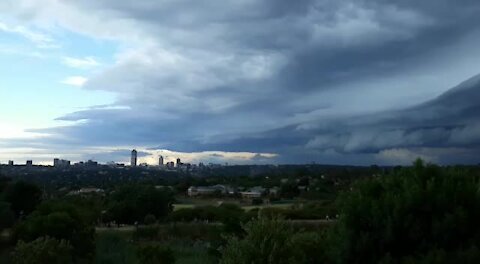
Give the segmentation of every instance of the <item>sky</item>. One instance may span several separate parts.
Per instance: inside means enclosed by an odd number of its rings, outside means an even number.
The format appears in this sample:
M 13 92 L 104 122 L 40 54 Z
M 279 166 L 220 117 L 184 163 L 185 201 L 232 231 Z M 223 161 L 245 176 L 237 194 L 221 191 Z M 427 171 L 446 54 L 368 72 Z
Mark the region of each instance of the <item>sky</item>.
M 0 8 L 0 164 L 12 160 L 20 164 L 31 159 L 37 164 L 50 164 L 55 156 L 75 161 L 88 160 L 128 162 L 130 150 L 134 148 L 141 152 L 140 162 L 155 164 L 161 154 L 169 161 L 178 157 L 187 162 L 243 164 L 295 164 L 304 163 L 370 165 L 408 165 L 417 157 L 439 164 L 478 164 L 480 155 L 480 45 L 480 2 L 473 0 L 386 1 L 382 0 L 203 0 L 102 0 L 1 0 Z

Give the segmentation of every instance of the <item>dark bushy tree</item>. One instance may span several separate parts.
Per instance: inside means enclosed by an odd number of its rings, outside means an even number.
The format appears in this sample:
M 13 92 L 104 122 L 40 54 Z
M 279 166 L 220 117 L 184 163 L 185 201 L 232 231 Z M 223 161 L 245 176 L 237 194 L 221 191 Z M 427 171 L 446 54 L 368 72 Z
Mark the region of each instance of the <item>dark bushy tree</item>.
M 33 241 L 27 243 L 23 241 L 19 241 L 16 246 L 12 254 L 12 262 L 15 264 L 59 264 L 72 263 L 72 248 L 68 241 L 62 240 L 58 240 L 53 238 L 47 237 L 41 237 Z
M 298 196 L 300 192 L 298 188 L 298 187 L 297 183 L 290 181 L 281 185 L 280 192 L 281 197 L 287 198 L 291 199 Z
M 7 186 L 5 192 L 5 201 L 11 204 L 11 208 L 15 213 L 18 217 L 22 212 L 25 216 L 32 212 L 41 201 L 42 192 L 39 187 L 33 184 L 21 181 L 19 181 L 14 183 Z
M 73 248 L 75 256 L 79 259 L 89 259 L 93 258 L 94 250 L 94 225 L 86 219 L 82 214 L 78 207 L 64 201 L 51 201 L 43 203 L 16 228 L 16 234 L 19 239 L 29 242 L 41 237 L 48 236 L 57 239 L 61 239 L 69 241 Z
M 118 232 L 102 232 L 97 234 L 96 245 L 95 263 L 100 264 L 129 264 L 138 263 L 134 246 L 128 242 L 122 234 Z
M 275 218 L 271 219 L 265 217 L 261 217 L 248 222 L 244 227 L 246 235 L 242 240 L 236 237 L 231 237 L 228 241 L 222 255 L 221 263 L 226 264 L 247 263 L 258 264 L 291 263 L 290 257 L 293 255 L 293 245 L 291 239 L 294 233 L 293 231 L 284 220 Z
M 5 202 L 0 201 L 0 233 L 4 228 L 8 228 L 12 226 L 14 222 L 14 214 L 12 210 L 10 208 L 10 204 Z
M 172 192 L 165 189 L 157 189 L 153 186 L 147 185 L 129 185 L 118 188 L 109 198 L 109 207 L 107 211 L 107 221 L 110 220 L 116 221 L 117 223 L 130 224 L 143 221 L 147 215 L 151 214 L 157 218 L 155 219 L 161 219 L 167 216 L 172 209 L 172 204 L 174 200 Z
M 464 169 L 452 168 L 441 168 L 431 165 L 425 166 L 420 160 L 413 167 L 400 169 L 389 175 L 362 181 L 353 186 L 352 190 L 344 194 L 340 200 L 340 219 L 332 236 L 331 243 L 334 247 L 332 261 L 343 263 L 465 263 L 456 259 L 461 257 L 480 262 L 479 247 L 480 241 L 480 201 L 479 182 L 477 176 Z
M 143 220 L 144 224 L 149 225 L 155 224 L 156 222 L 156 217 L 152 214 L 148 214 L 147 216 L 146 214 L 144 221 Z
M 148 245 L 140 246 L 137 252 L 138 258 L 140 263 L 147 264 L 171 264 L 175 263 L 175 259 L 174 252 L 170 248 L 166 247 L 156 244 L 146 244 Z

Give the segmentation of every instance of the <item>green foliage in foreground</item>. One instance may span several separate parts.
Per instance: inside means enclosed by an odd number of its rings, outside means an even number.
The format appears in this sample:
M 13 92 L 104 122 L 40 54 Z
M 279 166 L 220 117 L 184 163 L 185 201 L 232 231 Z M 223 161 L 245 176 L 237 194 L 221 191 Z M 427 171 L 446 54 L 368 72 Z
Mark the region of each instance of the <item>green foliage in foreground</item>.
M 390 264 L 411 263 L 480 263 L 480 194 L 479 175 L 474 171 L 458 168 L 442 168 L 431 165 L 426 166 L 418 160 L 414 167 L 396 170 L 392 174 L 363 180 L 352 186 L 351 190 L 342 194 L 338 202 L 340 218 L 335 225 L 324 234 L 293 233 L 285 221 L 262 217 L 245 225 L 246 236 L 242 238 L 230 237 L 222 257 L 221 263 L 386 263 Z
M 96 244 L 96 250 L 95 263 L 100 264 L 133 264 L 138 263 L 134 247 L 127 241 L 128 237 L 123 236 L 117 232 L 103 232 L 97 235 Z
M 12 210 L 10 208 L 10 204 L 5 202 L 0 201 L 0 232 L 5 228 L 11 227 L 13 225 L 14 221 L 14 214 Z
M 249 263 L 255 264 L 310 263 L 315 263 L 324 259 L 323 253 L 321 250 L 323 241 L 321 235 L 317 233 L 295 233 L 289 224 L 285 220 L 278 218 L 269 218 L 262 216 L 257 219 L 255 219 L 245 225 L 244 228 L 246 234 L 244 238 L 240 239 L 236 237 L 229 238 L 220 263 L 226 264 Z
M 12 262 L 15 264 L 57 264 L 72 263 L 72 248 L 68 241 L 62 240 L 58 240 L 53 238 L 47 237 L 41 237 L 33 241 L 27 243 L 23 241 L 19 241 L 16 246 L 12 254 Z
M 162 246 L 158 244 L 148 244 L 140 247 L 137 252 L 140 263 L 145 264 L 171 264 L 175 263 L 175 259 L 174 252 L 170 248 Z
M 340 263 L 467 263 L 472 260 L 480 264 L 480 255 L 478 249 L 480 245 L 480 196 L 478 175 L 462 169 L 448 168 L 444 169 L 431 165 L 425 166 L 419 159 L 413 168 L 402 169 L 390 175 L 359 182 L 350 192 L 344 194 L 340 200 L 341 218 L 332 234 L 331 242 L 333 246 L 332 259 Z
M 136 222 L 144 222 L 146 215 L 152 215 L 157 219 L 164 219 L 172 210 L 172 204 L 174 200 L 173 193 L 166 189 L 157 189 L 153 186 L 149 185 L 126 185 L 117 189 L 110 195 L 108 203 L 107 213 L 104 220 L 107 222 L 112 221 L 123 224 L 133 224 Z
M 14 183 L 7 186 L 5 190 L 4 199 L 6 202 L 10 203 L 12 211 L 18 216 L 23 215 L 27 215 L 33 211 L 40 202 L 42 194 L 40 188 L 33 184 L 21 181 L 19 181 Z
M 42 204 L 20 224 L 16 228 L 16 235 L 18 239 L 30 242 L 35 240 L 40 237 L 48 236 L 56 239 L 69 241 L 73 248 L 74 255 L 76 259 L 89 259 L 93 258 L 94 250 L 94 226 L 82 212 L 83 211 L 79 205 L 62 201 L 49 201 Z

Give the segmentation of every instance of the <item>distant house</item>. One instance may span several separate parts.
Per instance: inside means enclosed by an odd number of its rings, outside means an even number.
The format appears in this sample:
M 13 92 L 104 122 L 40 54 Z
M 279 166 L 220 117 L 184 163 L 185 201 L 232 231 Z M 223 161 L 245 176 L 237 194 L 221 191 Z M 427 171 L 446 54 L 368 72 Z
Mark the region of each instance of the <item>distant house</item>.
M 81 189 L 69 192 L 68 195 L 80 195 L 97 194 L 104 194 L 104 190 L 103 189 L 95 188 L 81 188 Z
M 266 189 L 260 186 L 256 186 L 251 188 L 247 191 L 240 192 L 241 197 L 247 199 L 261 198 L 262 196 L 266 191 Z
M 269 189 L 269 195 L 272 196 L 277 196 L 279 194 L 280 188 L 278 187 L 273 187 Z
M 216 185 L 212 186 L 193 186 L 189 187 L 187 192 L 188 196 L 195 196 L 210 195 L 216 193 L 227 194 L 229 189 L 226 186 L 222 185 Z
M 241 198 L 248 199 L 261 198 L 262 194 L 262 192 L 256 191 L 243 191 L 245 192 L 240 192 L 240 195 L 243 197 Z
M 298 186 L 299 191 L 302 192 L 308 191 L 308 186 Z
M 156 184 L 155 189 L 168 189 L 172 190 L 175 189 L 171 186 L 157 185 Z

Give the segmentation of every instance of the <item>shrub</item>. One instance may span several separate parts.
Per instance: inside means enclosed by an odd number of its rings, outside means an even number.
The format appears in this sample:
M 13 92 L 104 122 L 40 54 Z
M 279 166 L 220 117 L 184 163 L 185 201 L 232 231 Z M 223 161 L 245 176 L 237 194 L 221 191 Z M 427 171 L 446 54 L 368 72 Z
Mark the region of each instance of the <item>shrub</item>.
M 141 239 L 148 240 L 152 240 L 157 238 L 159 233 L 159 227 L 157 226 L 152 226 L 143 226 L 137 227 L 135 232 L 134 235 L 135 239 Z
M 103 232 L 97 235 L 96 246 L 95 263 L 101 264 L 124 263 L 136 263 L 136 253 L 134 247 L 127 242 L 126 239 L 116 232 Z
M 84 217 L 78 207 L 63 201 L 51 201 L 43 203 L 22 222 L 17 226 L 15 231 L 17 238 L 29 242 L 41 237 L 46 236 L 61 240 L 68 240 L 73 248 L 74 255 L 76 259 L 93 258 L 95 248 L 94 245 L 94 226 Z
M 156 244 L 150 244 L 148 245 L 140 246 L 137 251 L 138 258 L 141 264 L 171 264 L 175 263 L 175 257 L 173 252 L 170 248 L 166 247 Z
M 259 198 L 254 198 L 253 200 L 252 198 L 251 204 L 254 205 L 259 205 L 263 204 L 263 199 Z
M 149 214 L 145 216 L 144 222 L 146 225 L 150 225 L 156 223 L 156 217 L 154 215 L 150 214 Z
M 242 240 L 236 237 L 230 237 L 222 254 L 221 263 L 225 264 L 236 263 L 291 263 L 290 258 L 293 254 L 293 245 L 291 239 L 293 235 L 293 231 L 284 220 L 277 218 L 272 219 L 263 217 L 248 222 L 244 227 L 246 235 Z
M 41 237 L 33 241 L 27 243 L 23 241 L 19 241 L 16 246 L 12 253 L 12 260 L 14 264 L 42 264 L 46 263 L 51 264 L 57 264 L 72 263 L 72 248 L 68 241 L 64 240 L 58 240 L 53 238 L 45 237 Z
M 10 209 L 10 205 L 9 203 L 1 202 L 0 200 L 0 231 L 1 231 L 5 228 L 11 227 L 13 224 L 15 219 L 13 211 Z
M 340 217 L 331 236 L 331 244 L 336 246 L 333 258 L 343 263 L 377 263 L 381 260 L 385 263 L 398 263 L 405 262 L 412 263 L 411 258 L 423 258 L 418 263 L 449 263 L 450 256 L 462 255 L 461 252 L 470 259 L 478 259 L 480 253 L 474 248 L 480 245 L 480 204 L 479 181 L 478 176 L 466 170 L 457 168 L 441 168 L 432 165 L 424 166 L 421 161 L 417 161 L 414 167 L 396 170 L 392 174 L 361 181 L 354 185 L 351 191 L 343 194 L 340 199 Z M 452 263 L 465 263 L 459 260 Z M 470 251 L 463 250 L 470 247 Z

